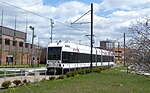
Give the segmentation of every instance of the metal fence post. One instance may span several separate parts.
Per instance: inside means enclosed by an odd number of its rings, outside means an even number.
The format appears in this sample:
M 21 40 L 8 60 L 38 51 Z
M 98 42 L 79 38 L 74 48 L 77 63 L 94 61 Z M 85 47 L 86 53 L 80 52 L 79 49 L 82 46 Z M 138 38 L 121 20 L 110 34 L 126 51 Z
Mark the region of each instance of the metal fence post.
M 56 74 L 56 67 L 54 67 L 54 77 Z
M 4 81 L 6 81 L 6 70 L 4 65 Z
M 46 71 L 47 69 L 45 67 L 45 80 L 46 78 Z
M 64 75 L 64 70 L 62 66 L 62 75 Z
M 35 66 L 34 69 L 34 82 L 36 82 L 35 79 L 36 78 L 35 75 Z
M 70 63 L 69 65 L 69 73 L 70 71 Z
M 22 68 L 21 70 L 21 82 L 22 80 Z
M 15 66 L 15 78 L 16 76 L 16 64 Z
M 25 77 L 25 81 L 26 79 L 26 74 L 27 76 L 26 71 L 26 65 L 25 67 L 25 71 L 24 69 L 25 73 L 24 71 Z

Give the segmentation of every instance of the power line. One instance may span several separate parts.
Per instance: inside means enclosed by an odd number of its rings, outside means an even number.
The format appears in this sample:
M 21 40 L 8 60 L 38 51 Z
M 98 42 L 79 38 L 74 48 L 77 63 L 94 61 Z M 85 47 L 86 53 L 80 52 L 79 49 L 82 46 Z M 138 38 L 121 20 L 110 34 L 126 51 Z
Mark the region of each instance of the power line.
M 0 1 L 2 3 L 6 5 L 11 6 L 24 11 L 28 13 L 30 13 L 34 15 L 36 15 L 42 18 L 50 20 L 51 18 L 46 17 L 41 15 L 34 12 L 32 12 L 28 10 L 22 8 L 11 4 L 9 3 L 3 2 L 5 1 Z M 56 20 L 55 22 L 60 24 L 74 29 L 80 31 L 85 31 L 80 29 L 79 29 L 71 25 L 64 23 L 60 22 Z M 89 10 L 89 11 L 85 13 L 85 14 L 81 16 L 82 19 L 82 16 L 83 16 L 90 12 L 92 10 Z M 77 19 L 78 20 L 81 18 Z M 81 24 L 80 22 L 79 24 Z M 83 22 L 82 24 L 84 24 Z M 86 32 L 85 34 L 87 34 Z M 86 21 L 86 23 L 87 23 L 87 22 Z
M 84 31 L 85 30 L 81 30 L 76 28 L 71 25 L 68 25 L 58 21 L 54 21 L 65 26 L 67 26 L 71 28 L 73 28 L 80 31 Z
M 27 12 L 38 16 L 43 18 L 46 19 L 50 20 L 51 18 L 46 17 L 36 13 L 30 11 L 17 6 L 13 5 L 9 3 L 3 2 L 5 1 L 0 1 L 0 2 L 5 4 L 16 8 Z M 79 29 L 78 29 L 74 27 L 63 23 L 58 21 L 54 21 L 61 24 L 75 29 L 80 31 L 84 31 Z
M 0 2 L 5 4 L 16 8 L 27 12 L 41 17 L 46 19 L 50 19 L 50 18 L 43 16 L 33 12 L 27 10 L 22 8 L 8 3 L 1 1 Z

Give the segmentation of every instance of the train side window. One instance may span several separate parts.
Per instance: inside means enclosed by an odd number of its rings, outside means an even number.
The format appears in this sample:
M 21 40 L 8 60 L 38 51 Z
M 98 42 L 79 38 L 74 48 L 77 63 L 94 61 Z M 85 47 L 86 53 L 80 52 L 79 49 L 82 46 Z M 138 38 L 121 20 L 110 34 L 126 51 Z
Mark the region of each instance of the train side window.
M 77 61 L 77 57 L 76 53 L 70 53 L 70 62 L 72 63 L 76 63 Z
M 70 53 L 64 52 L 63 53 L 63 58 L 62 56 L 63 63 L 69 63 L 70 57 Z

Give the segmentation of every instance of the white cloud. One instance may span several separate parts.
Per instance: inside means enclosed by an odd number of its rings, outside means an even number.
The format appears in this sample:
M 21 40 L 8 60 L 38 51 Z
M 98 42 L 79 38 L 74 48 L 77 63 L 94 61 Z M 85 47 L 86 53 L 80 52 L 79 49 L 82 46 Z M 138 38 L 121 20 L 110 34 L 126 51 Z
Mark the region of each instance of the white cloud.
M 140 8 L 141 9 L 147 7 L 149 7 L 150 1 L 150 0 L 131 0 L 133 1 L 129 0 L 103 0 L 102 4 L 101 2 L 100 4 L 101 8 L 109 10 L 112 9 L 117 9 L 115 8 L 121 9 L 130 10 L 135 9 L 139 9 Z
M 42 6 L 43 5 L 43 1 L 41 0 L 12 0 L 14 1 L 10 0 L 4 0 L 4 2 L 14 5 L 20 7 L 31 7 L 37 5 L 41 5 Z M 3 2 L 3 1 L 2 0 L 2 2 Z
M 84 35 L 89 35 L 90 33 L 90 24 L 74 25 L 75 29 L 71 27 L 69 27 L 70 23 L 74 21 L 79 18 L 79 17 L 85 13 L 90 10 L 90 5 L 87 5 L 86 3 L 75 1 L 64 2 L 54 6 L 43 5 L 43 1 L 41 0 L 5 0 L 4 2 L 17 6 L 43 16 L 43 17 L 52 18 L 54 21 L 53 38 L 54 42 L 60 40 L 65 41 L 69 40 L 71 42 L 77 43 L 80 39 L 82 44 L 83 43 L 87 45 L 89 45 L 89 39 Z M 150 7 L 149 8 L 150 2 L 150 0 L 133 0 L 135 1 L 127 0 L 104 0 L 100 3 L 94 3 L 94 33 L 95 37 L 93 37 L 97 40 L 95 45 L 99 46 L 99 41 L 101 40 L 112 39 L 116 39 L 122 35 L 123 35 L 123 31 L 121 29 L 130 25 L 130 22 L 140 17 L 149 17 Z M 14 28 L 14 16 L 17 15 L 17 29 L 21 31 L 25 32 L 25 21 L 28 20 L 28 25 L 31 25 L 35 27 L 35 33 L 39 39 L 41 38 L 40 43 L 41 41 L 42 45 L 47 45 L 47 42 L 50 41 L 50 20 L 41 17 L 18 9 L 0 2 L 0 11 L 3 9 L 4 11 L 4 25 L 9 27 Z M 90 13 L 89 13 L 77 22 L 90 22 Z M 28 40 L 31 40 L 31 32 L 29 28 L 28 31 Z M 1 17 L 1 13 L 0 12 L 0 17 Z M 42 39 L 45 38 L 47 39 Z

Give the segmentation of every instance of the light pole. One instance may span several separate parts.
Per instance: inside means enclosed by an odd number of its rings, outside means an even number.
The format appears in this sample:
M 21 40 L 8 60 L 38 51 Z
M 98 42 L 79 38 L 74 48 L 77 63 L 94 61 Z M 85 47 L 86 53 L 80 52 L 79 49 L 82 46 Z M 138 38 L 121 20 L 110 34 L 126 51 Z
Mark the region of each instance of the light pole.
M 34 27 L 30 26 L 28 27 L 33 31 L 32 35 L 32 39 L 31 52 L 31 66 L 34 67 L 34 63 L 33 54 L 33 50 L 34 38 L 35 37 L 34 34 Z
M 51 35 L 50 40 L 51 38 L 51 44 L 52 42 L 52 32 L 54 27 L 54 23 L 52 19 L 50 19 L 51 27 Z

